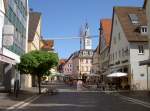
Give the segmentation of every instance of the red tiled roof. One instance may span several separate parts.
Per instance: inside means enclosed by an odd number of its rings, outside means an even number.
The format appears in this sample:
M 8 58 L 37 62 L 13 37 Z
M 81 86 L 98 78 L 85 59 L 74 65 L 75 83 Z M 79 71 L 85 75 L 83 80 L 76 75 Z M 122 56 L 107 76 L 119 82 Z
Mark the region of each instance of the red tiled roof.
M 103 30 L 104 35 L 107 47 L 108 45 L 109 47 L 110 42 L 111 34 L 112 20 L 110 19 L 102 19 L 100 22 L 102 30 Z
M 52 40 L 43 40 L 44 45 L 43 45 L 42 49 L 46 49 L 51 50 L 54 45 L 54 41 Z
M 65 64 L 66 60 L 67 59 L 60 59 L 60 64 Z

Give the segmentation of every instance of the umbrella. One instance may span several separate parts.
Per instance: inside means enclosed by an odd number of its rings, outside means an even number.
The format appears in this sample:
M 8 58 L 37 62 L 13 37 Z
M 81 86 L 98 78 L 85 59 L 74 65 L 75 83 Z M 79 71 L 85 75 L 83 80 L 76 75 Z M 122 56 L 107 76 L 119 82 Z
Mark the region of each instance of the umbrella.
M 120 77 L 127 76 L 127 73 L 119 72 L 115 72 L 106 76 L 109 77 Z

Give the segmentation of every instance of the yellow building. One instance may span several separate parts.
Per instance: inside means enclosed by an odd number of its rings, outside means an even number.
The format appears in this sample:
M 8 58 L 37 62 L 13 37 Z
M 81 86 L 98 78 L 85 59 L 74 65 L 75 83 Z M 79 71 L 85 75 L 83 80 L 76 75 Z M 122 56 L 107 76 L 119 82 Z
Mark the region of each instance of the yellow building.
M 37 12 L 30 12 L 29 15 L 29 22 L 28 37 L 28 49 L 27 53 L 28 52 L 36 50 L 40 50 L 42 44 L 41 37 L 41 13 Z M 36 85 L 36 81 L 35 80 L 36 77 L 34 77 L 30 75 L 22 75 L 24 79 L 25 80 L 22 80 L 24 84 L 25 85 L 21 87 L 31 87 Z
M 30 12 L 29 21 L 29 25 L 28 40 L 28 52 L 35 50 L 39 50 L 40 48 L 41 41 L 40 43 L 41 39 L 41 13 L 37 12 Z

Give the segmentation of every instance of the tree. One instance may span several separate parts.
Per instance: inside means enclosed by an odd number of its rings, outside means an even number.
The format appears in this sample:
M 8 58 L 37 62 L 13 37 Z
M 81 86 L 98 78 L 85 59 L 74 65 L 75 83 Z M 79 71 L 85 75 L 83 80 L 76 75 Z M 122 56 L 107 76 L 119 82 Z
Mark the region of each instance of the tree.
M 21 74 L 27 74 L 36 75 L 38 79 L 39 93 L 40 95 L 41 93 L 41 77 L 46 76 L 44 75 L 48 75 L 50 74 L 49 72 L 50 68 L 51 68 L 57 65 L 58 63 L 58 58 L 57 54 L 56 54 L 52 52 L 38 51 L 33 51 L 28 53 L 27 53 L 21 56 L 21 61 L 18 65 L 18 70 L 19 70 Z

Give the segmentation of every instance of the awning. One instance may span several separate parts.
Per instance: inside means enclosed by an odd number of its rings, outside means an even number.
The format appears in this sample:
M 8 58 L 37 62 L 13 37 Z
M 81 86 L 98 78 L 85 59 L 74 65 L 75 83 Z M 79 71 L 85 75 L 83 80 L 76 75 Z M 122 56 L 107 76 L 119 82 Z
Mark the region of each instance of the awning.
M 11 64 L 16 65 L 16 61 L 15 60 L 5 56 L 0 54 L 0 61 Z
M 148 60 L 141 61 L 140 60 L 139 65 L 150 65 L 150 59 Z
M 120 77 L 127 76 L 127 73 L 119 72 L 116 72 L 112 73 L 106 76 L 109 77 Z

